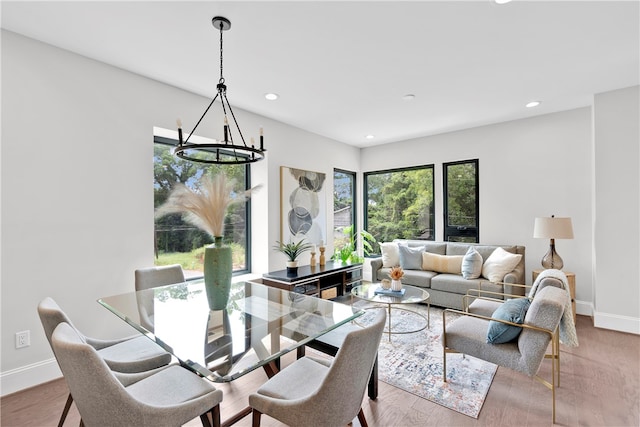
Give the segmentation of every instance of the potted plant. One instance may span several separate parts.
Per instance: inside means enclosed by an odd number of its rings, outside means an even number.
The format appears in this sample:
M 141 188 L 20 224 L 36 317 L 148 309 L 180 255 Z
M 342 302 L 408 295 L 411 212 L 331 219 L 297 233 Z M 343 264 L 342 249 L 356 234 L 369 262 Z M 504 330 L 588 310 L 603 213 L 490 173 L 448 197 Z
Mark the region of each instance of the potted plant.
M 306 243 L 304 239 L 300 240 L 301 241 L 295 242 L 283 243 L 279 241 L 276 241 L 277 244 L 272 248 L 284 254 L 288 257 L 287 268 L 287 274 L 297 274 L 297 257 L 306 251 L 312 249 L 313 245 L 309 243 Z
M 344 237 L 340 239 L 343 243 L 343 245 L 336 244 L 336 250 L 332 258 L 335 260 L 340 260 L 344 263 L 350 262 L 362 263 L 364 260 L 364 256 L 369 255 L 372 251 L 372 244 L 376 243 L 375 237 L 365 230 L 358 231 L 354 231 L 353 224 L 344 228 L 343 231 Z M 358 253 L 358 243 L 362 242 L 362 248 L 363 256 Z

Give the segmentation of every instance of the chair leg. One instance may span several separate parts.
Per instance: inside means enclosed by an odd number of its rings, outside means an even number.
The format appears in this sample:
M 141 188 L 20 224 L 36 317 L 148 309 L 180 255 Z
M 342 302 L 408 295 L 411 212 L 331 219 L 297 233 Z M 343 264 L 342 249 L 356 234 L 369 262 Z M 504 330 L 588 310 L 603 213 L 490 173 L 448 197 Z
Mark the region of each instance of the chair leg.
M 211 425 L 210 421 L 208 417 L 208 412 L 200 415 L 201 422 L 203 427 L 211 427 Z
M 445 382 L 447 381 L 446 374 L 446 364 L 447 354 L 446 349 L 447 348 L 443 347 L 443 382 Z
M 212 408 L 210 412 L 211 414 L 212 422 L 212 426 L 215 427 L 220 427 L 221 425 L 221 416 L 220 407 L 221 406 L 217 405 L 216 406 Z
M 368 427 L 368 425 L 362 409 L 361 407 L 360 410 L 358 413 L 357 417 L 362 427 Z
M 261 418 L 262 413 L 254 408 L 252 410 L 252 427 L 258 427 L 260 426 Z
M 62 427 L 70 409 L 70 407 L 73 401 L 73 397 L 70 393 L 69 394 L 59 421 L 58 426 L 58 427 Z

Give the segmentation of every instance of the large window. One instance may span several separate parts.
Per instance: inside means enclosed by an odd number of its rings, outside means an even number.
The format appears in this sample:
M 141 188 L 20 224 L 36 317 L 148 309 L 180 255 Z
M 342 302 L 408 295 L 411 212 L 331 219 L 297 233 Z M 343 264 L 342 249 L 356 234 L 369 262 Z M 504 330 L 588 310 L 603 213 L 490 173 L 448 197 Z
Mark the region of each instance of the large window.
M 365 200 L 365 229 L 375 237 L 378 242 L 387 242 L 397 238 L 435 240 L 434 213 L 434 184 L 433 165 L 409 168 L 370 172 L 364 174 Z M 375 247 L 375 252 L 379 253 L 379 249 Z
M 447 163 L 443 164 L 444 204 L 444 241 L 479 242 L 479 196 L 478 159 Z
M 356 224 L 355 220 L 356 216 L 356 195 L 355 190 L 356 180 L 356 176 L 354 172 L 334 169 L 334 189 L 333 202 L 334 210 L 333 217 L 334 221 L 333 240 L 334 248 L 339 248 L 350 242 L 350 234 L 356 231 Z
M 234 181 L 238 192 L 242 192 L 250 188 L 250 170 L 248 165 L 210 165 L 185 161 L 174 156 L 171 151 L 178 141 L 156 136 L 154 140 L 154 206 L 157 207 L 165 201 L 176 183 L 182 183 L 191 188 L 196 188 L 203 174 L 215 174 L 223 170 L 229 179 Z M 187 277 L 203 276 L 204 247 L 214 241 L 209 235 L 184 220 L 181 214 L 171 214 L 155 219 L 155 265 L 181 264 Z M 250 227 L 249 214 L 250 202 L 231 204 L 225 219 L 224 242 L 232 247 L 234 273 L 247 272 L 250 268 Z

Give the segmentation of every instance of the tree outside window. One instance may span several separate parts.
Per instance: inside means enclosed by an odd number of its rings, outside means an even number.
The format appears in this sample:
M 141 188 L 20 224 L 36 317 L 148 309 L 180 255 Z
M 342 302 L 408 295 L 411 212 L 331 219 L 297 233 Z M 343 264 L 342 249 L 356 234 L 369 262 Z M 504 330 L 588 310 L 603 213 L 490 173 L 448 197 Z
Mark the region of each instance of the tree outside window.
M 365 229 L 374 236 L 378 242 L 387 242 L 397 238 L 435 240 L 434 197 L 434 184 L 433 165 L 364 173 L 364 182 L 366 194 L 365 213 Z M 375 247 L 373 252 L 380 253 L 379 248 Z
M 478 214 L 479 210 L 478 159 L 448 163 L 443 164 L 444 204 L 444 218 L 445 222 L 444 231 L 446 241 L 469 242 L 479 242 Z

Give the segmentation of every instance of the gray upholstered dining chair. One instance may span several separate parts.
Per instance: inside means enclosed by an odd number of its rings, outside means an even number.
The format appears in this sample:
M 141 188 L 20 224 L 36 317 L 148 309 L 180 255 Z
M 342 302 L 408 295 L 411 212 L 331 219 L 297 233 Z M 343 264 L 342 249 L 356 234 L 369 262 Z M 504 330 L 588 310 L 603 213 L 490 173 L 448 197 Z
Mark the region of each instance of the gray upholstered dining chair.
M 76 403 L 82 419 L 81 425 L 92 426 L 179 426 L 199 416 L 204 427 L 220 426 L 220 412 L 219 405 L 223 397 L 222 391 L 215 388 L 213 384 L 179 365 L 171 365 L 142 373 L 132 374 L 123 374 L 112 371 L 98 353 L 95 348 L 85 342 L 82 336 L 66 322 L 62 322 L 55 329 L 52 335 L 52 344 L 56 357 Z
M 372 325 L 348 333 L 333 361 L 301 357 L 271 378 L 253 394 L 249 395 L 249 403 L 253 411 L 253 426 L 259 426 L 262 413 L 268 415 L 286 424 L 294 426 L 335 426 L 348 424 L 357 416 L 363 427 L 367 425 L 361 405 L 386 321 L 386 310 L 379 310 Z
M 554 337 L 566 307 L 569 296 L 565 290 L 556 287 L 548 286 L 537 292 L 526 312 L 524 323 L 519 324 L 459 310 L 447 309 L 443 311 L 443 331 L 442 335 L 443 353 L 443 380 L 446 381 L 447 371 L 446 365 L 448 353 L 461 353 L 509 368 L 535 378 L 552 391 L 552 419 L 555 424 L 555 395 L 556 361 L 559 348 Z M 523 329 L 514 341 L 498 344 L 487 343 L 488 332 L 491 321 L 511 326 L 521 327 Z M 550 343 L 551 343 L 551 383 L 537 375 Z M 458 314 L 457 318 L 447 324 L 447 316 L 453 313 Z
M 78 331 L 83 341 L 92 346 L 105 361 L 110 368 L 116 371 L 132 373 L 146 371 L 167 365 L 171 362 L 171 355 L 147 338 L 139 334 L 129 337 L 111 340 L 101 340 L 85 336 Z M 52 335 L 57 325 L 63 322 L 67 323 L 77 330 L 67 315 L 52 298 L 47 297 L 38 304 L 38 313 L 46 336 L 52 348 Z M 59 421 L 59 427 L 63 424 L 73 400 L 72 394 L 70 392 Z
M 180 264 L 172 264 L 174 265 L 148 267 L 135 270 L 134 274 L 135 280 L 135 290 L 138 291 L 184 282 L 185 278 L 183 270 Z M 141 325 L 153 332 L 154 322 L 154 312 L 153 299 L 140 297 L 138 299 L 138 309 L 140 317 Z

